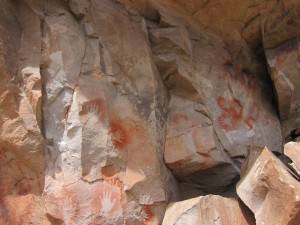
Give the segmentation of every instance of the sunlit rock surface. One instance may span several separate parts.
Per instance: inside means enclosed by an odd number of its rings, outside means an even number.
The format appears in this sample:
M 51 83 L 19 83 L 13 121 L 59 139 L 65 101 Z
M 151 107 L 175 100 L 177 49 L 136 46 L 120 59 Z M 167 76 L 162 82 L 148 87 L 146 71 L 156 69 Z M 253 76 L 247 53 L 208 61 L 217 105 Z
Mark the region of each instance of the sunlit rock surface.
M 285 165 L 272 154 L 267 148 L 259 147 L 254 147 L 249 149 L 249 154 L 246 160 L 245 164 L 243 164 L 241 174 L 241 179 L 237 185 L 237 192 L 242 201 L 250 208 L 255 215 L 256 220 L 256 224 L 264 224 L 269 225 L 278 223 L 279 224 L 288 224 L 295 225 L 300 223 L 300 183 L 295 179 L 292 176 L 286 169 Z
M 174 203 L 170 203 L 167 208 L 164 219 L 162 224 L 165 225 L 196 224 L 207 225 L 217 224 L 224 225 L 230 224 L 241 225 L 254 225 L 255 221 L 252 212 L 240 201 L 234 198 L 225 198 L 220 196 L 214 195 L 208 195 L 206 196 L 198 197 L 183 201 Z
M 267 146 L 272 152 L 282 152 L 282 140 L 295 140 L 296 130 L 300 125 L 298 116 L 299 100 L 298 87 L 299 57 L 298 45 L 299 27 L 299 3 L 295 0 L 278 1 L 272 0 L 247 1 L 227 0 L 206 1 L 160 0 L 90 0 L 22 0 L 16 1 L 0 0 L 0 100 L 0 224 L 88 224 L 161 224 L 168 203 L 208 194 L 218 194 L 228 197 L 237 197 L 235 187 L 249 145 Z M 237 201 L 229 199 L 228 203 L 232 208 L 236 207 Z
M 290 142 L 284 145 L 284 154 L 287 156 L 292 160 L 293 166 L 296 171 L 300 176 L 300 156 L 299 158 L 300 152 L 300 143 L 298 142 Z

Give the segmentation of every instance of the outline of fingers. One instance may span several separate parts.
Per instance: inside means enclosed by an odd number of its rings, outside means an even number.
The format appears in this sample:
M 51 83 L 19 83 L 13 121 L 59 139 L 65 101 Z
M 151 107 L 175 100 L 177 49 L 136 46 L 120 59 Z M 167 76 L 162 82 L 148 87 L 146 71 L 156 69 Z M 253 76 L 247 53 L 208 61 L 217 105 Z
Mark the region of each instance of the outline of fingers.
M 101 199 L 102 211 L 106 213 L 112 210 L 116 202 L 116 201 L 117 200 L 112 198 L 112 193 L 110 191 L 106 190 L 102 194 L 100 198 Z

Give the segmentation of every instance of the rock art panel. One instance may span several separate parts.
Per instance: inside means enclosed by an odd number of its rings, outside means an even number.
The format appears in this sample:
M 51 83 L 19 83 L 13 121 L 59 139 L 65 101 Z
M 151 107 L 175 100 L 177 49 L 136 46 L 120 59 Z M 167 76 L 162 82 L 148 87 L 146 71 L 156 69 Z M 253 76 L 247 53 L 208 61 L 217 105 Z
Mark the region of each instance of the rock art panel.
M 224 42 L 210 34 L 204 35 L 192 26 L 186 26 L 184 21 L 176 26 L 176 19 L 170 18 L 172 26 L 167 24 L 154 26 L 149 26 L 151 43 L 154 59 L 170 94 L 165 160 L 169 168 L 179 177 L 184 177 L 188 174 L 198 177 L 203 171 L 222 165 L 231 167 L 232 174 L 227 170 L 231 181 L 237 176 L 239 164 L 233 157 L 242 157 L 246 155 L 246 149 L 249 144 L 258 144 L 266 145 L 274 151 L 281 151 L 281 145 L 282 141 L 280 123 L 277 117 L 275 109 L 270 103 L 271 99 L 269 94 L 273 89 L 263 77 L 262 73 L 267 71 L 256 69 L 263 66 L 256 60 L 251 68 L 246 59 L 242 66 L 240 61 L 236 61 L 231 52 L 225 46 Z M 205 135 L 204 139 L 208 140 L 209 146 L 201 143 L 201 137 L 197 135 L 197 130 L 205 127 L 209 128 L 203 133 L 210 133 L 209 137 Z M 224 182 L 229 186 L 231 182 Z M 247 53 L 249 58 L 253 57 Z M 277 141 L 273 141 L 275 136 Z M 180 176 L 178 173 L 185 174 Z
M 129 15 L 126 11 L 120 9 L 118 4 L 108 1 L 93 1 L 88 3 L 90 10 L 82 14 L 82 21 L 93 30 L 93 35 L 75 24 L 75 19 L 62 4 L 54 8 L 65 13 L 59 14 L 53 12 L 46 16 L 45 31 L 45 46 L 43 50 L 45 65 L 43 72 L 45 91 L 44 118 L 46 124 L 45 128 L 48 140 L 48 153 L 51 158 L 47 167 L 46 185 L 44 191 L 46 206 L 50 216 L 70 224 L 159 224 L 162 220 L 166 202 L 178 195 L 176 180 L 163 164 L 164 116 L 163 112 L 166 98 L 165 91 L 156 67 L 152 61 L 144 21 L 141 17 Z M 54 10 L 53 3 L 48 3 L 46 11 Z M 78 11 L 74 2 L 73 0 L 71 10 Z M 118 29 L 114 29 L 121 20 L 123 25 Z M 68 34 L 64 38 L 60 35 L 66 30 Z M 140 43 L 140 48 L 136 49 L 136 43 Z M 54 39 L 60 40 L 56 46 Z M 70 53 L 73 57 L 65 58 Z M 72 45 L 64 43 L 69 40 Z M 73 46 L 82 46 L 77 49 Z
M 298 125 L 298 63 L 298 17 L 299 5 L 296 0 L 244 2 L 232 1 L 144 1 L 76 0 L 62 1 L 2 0 L 0 4 L 0 97 L 0 224 L 10 225 L 25 224 L 86 224 L 90 225 L 103 224 L 162 224 L 167 203 L 180 199 L 177 177 L 184 199 L 212 193 L 235 197 L 234 186 L 248 145 L 259 144 L 275 152 L 281 150 L 281 128 L 272 98 L 273 94 L 263 65 L 264 49 L 275 91 L 284 137 L 295 135 Z M 236 200 L 212 196 L 207 196 L 183 203 L 175 203 L 176 210 L 166 214 L 166 218 L 176 215 L 174 224 L 190 222 L 203 223 L 212 219 L 219 224 L 251 224 L 250 220 L 239 214 L 248 215 Z M 293 205 L 298 209 L 295 186 L 282 171 L 269 175 L 276 178 L 279 173 L 282 181 L 263 179 L 277 184 L 270 188 L 271 206 L 277 207 L 277 201 L 288 202 L 284 212 L 290 212 Z M 291 184 L 281 196 L 274 194 L 282 184 Z M 297 224 L 296 209 L 290 218 L 282 216 L 282 220 Z M 295 163 L 293 168 L 296 172 L 297 157 L 293 146 L 293 152 L 286 150 Z M 235 210 L 235 217 L 231 216 L 227 207 Z M 266 209 L 264 215 L 274 215 Z

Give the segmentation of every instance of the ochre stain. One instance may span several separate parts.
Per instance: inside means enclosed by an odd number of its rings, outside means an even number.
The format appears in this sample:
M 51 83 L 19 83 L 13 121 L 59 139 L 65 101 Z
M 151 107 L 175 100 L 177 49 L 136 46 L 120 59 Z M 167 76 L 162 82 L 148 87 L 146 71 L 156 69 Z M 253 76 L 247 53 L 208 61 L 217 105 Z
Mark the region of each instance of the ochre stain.
M 248 129 L 253 129 L 255 124 L 255 120 L 252 116 L 248 116 L 245 120 L 246 121 L 244 121 Z
M 182 123 L 189 122 L 189 119 L 186 115 L 182 114 L 177 114 L 172 117 L 172 121 L 177 125 L 180 125 Z
M 111 218 L 120 216 L 120 212 L 123 216 L 126 208 L 125 192 L 124 194 L 122 182 L 121 183 L 120 179 L 116 176 L 108 178 L 104 178 L 103 182 L 97 186 L 97 187 L 93 193 L 94 196 L 92 202 L 91 207 L 92 205 L 93 210 L 104 218 L 108 218 L 107 217 Z
M 223 74 L 231 80 L 237 82 L 244 87 L 246 91 L 252 92 L 254 89 L 256 85 L 256 79 L 252 72 L 249 69 L 245 68 L 241 70 L 240 70 L 234 66 L 231 62 L 225 62 L 223 66 Z
M 217 104 L 221 110 L 222 112 L 222 114 L 218 117 L 218 121 L 220 125 L 223 129 L 228 130 L 235 128 L 238 124 L 241 119 L 242 119 L 243 113 L 243 109 L 241 103 L 237 99 L 229 100 L 224 98 L 224 97 L 221 96 L 217 98 Z
M 145 224 L 150 224 L 154 219 L 154 214 L 150 207 L 146 206 L 145 205 L 142 209 L 143 218 L 142 222 Z
M 232 121 L 232 119 L 230 115 L 226 113 L 222 113 L 218 118 L 219 125 L 224 129 L 227 130 L 229 130 L 233 128 Z
M 226 112 L 230 112 L 231 109 L 230 102 L 221 96 L 220 95 L 217 99 L 217 104 L 219 107 L 221 109 Z
M 139 143 L 144 140 L 144 130 L 142 126 L 137 122 L 129 118 L 123 118 L 125 119 L 118 118 L 116 119 L 112 119 L 110 125 L 111 140 L 113 145 L 119 150 L 124 149 L 131 145 L 133 145 Z
M 72 208 L 74 210 L 71 216 L 70 220 L 75 223 L 80 217 L 81 212 L 79 198 L 78 200 L 78 195 L 75 190 L 73 190 L 70 188 L 65 188 L 63 191 L 62 197 L 64 201 L 64 205 L 63 207 L 67 206 Z
M 122 149 L 128 146 L 130 142 L 129 134 L 126 128 L 121 122 L 113 122 L 112 121 L 111 126 L 112 144 L 118 149 Z
M 83 103 L 82 108 L 79 114 L 81 118 L 83 123 L 86 124 L 91 118 L 93 116 L 97 117 L 97 121 L 95 122 L 102 122 L 105 120 L 107 113 L 106 114 L 105 102 L 102 98 L 99 98 Z

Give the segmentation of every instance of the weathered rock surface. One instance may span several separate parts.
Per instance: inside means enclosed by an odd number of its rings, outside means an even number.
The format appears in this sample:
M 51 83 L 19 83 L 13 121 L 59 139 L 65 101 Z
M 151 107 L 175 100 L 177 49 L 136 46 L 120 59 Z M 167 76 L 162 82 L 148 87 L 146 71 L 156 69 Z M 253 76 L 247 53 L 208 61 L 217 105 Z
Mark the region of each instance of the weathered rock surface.
M 193 24 L 189 25 L 184 21 L 177 23 L 176 16 L 161 8 L 161 16 L 159 25 L 149 24 L 150 38 L 154 58 L 163 79 L 169 90 L 170 96 L 167 124 L 167 131 L 165 151 L 165 160 L 166 164 L 180 181 L 195 183 L 205 190 L 215 193 L 224 191 L 238 176 L 238 164 L 231 158 L 245 155 L 248 145 L 258 144 L 265 145 L 274 151 L 280 151 L 282 141 L 280 123 L 274 110 L 270 104 L 270 97 L 271 88 L 263 78 L 266 71 L 262 70 L 262 64 L 251 56 L 251 52 L 244 53 L 247 60 L 240 62 L 235 59 L 223 40 L 214 36 L 205 30 L 199 31 Z M 202 177 L 210 177 L 210 181 L 204 178 Z
M 44 225 L 52 225 L 54 221 L 49 220 L 46 215 L 46 209 L 43 200 L 39 197 L 35 195 L 31 194 L 26 195 L 18 196 L 11 195 L 13 196 L 8 196 L 1 198 L 0 211 L 0 225 L 9 225 L 30 224 L 39 225 L 37 224 Z
M 39 32 L 40 20 L 36 14 L 32 12 L 30 8 L 25 2 L 21 2 L 16 9 L 11 1 L 1 1 L 0 14 L 0 74 L 1 78 L 0 89 L 0 201 L 0 224 L 38 224 L 37 221 L 45 219 L 43 204 L 40 196 L 44 187 L 44 174 L 45 164 L 44 151 L 45 143 L 39 126 L 41 117 L 40 115 L 41 85 L 39 67 L 39 58 L 36 57 L 36 53 L 40 51 Z M 24 21 L 28 18 L 31 18 L 33 22 L 30 26 Z M 14 13 L 19 8 L 21 12 L 18 19 Z M 28 48 L 33 48 L 32 54 L 28 54 Z M 18 24 L 21 19 L 22 23 Z M 32 216 L 36 213 L 36 217 Z
M 284 154 L 290 158 L 293 162 L 293 167 L 299 174 L 300 175 L 300 142 L 290 142 L 284 145 Z
M 263 41 L 267 60 L 269 68 L 269 72 L 274 85 L 279 112 L 282 125 L 283 134 L 287 141 L 289 136 L 292 131 L 300 126 L 299 112 L 300 98 L 300 92 L 299 88 L 300 82 L 299 77 L 300 73 L 299 48 L 299 34 L 300 26 L 299 22 L 300 16 L 300 3 L 297 1 L 283 1 L 278 7 L 274 8 L 274 12 L 266 17 L 263 28 Z
M 16 1 L 0 0 L 0 224 L 84 224 L 161 224 L 167 204 L 171 201 L 175 201 L 212 193 L 227 196 L 236 196 L 234 186 L 249 145 L 267 146 L 273 152 L 281 152 L 282 145 L 281 125 L 285 136 L 299 126 L 298 66 L 299 4 L 296 0 L 261 0 L 257 1 L 219 0 L 212 1 L 178 0 L 118 0 L 64 0 L 20 0 Z M 277 114 L 271 83 L 264 60 L 264 52 L 273 79 L 281 122 Z M 213 202 L 223 202 L 233 208 L 238 207 L 236 201 L 215 197 L 202 197 Z
M 237 185 L 237 192 L 242 201 L 250 208 L 255 215 L 256 220 L 256 224 L 263 224 L 267 225 L 276 224 L 284 224 L 297 225 L 300 221 L 300 183 L 291 176 L 287 171 L 285 165 L 270 152 L 267 148 L 259 147 L 253 147 L 249 149 L 249 154 L 245 162 L 242 167 L 241 174 L 241 179 Z
M 249 209 L 240 201 L 236 199 L 232 198 L 225 198 L 220 196 L 214 195 L 208 195 L 206 196 L 198 197 L 183 201 L 174 203 L 170 203 L 167 208 L 163 222 L 163 225 L 174 225 L 193 224 L 210 225 L 214 224 L 225 225 L 231 224 L 238 225 L 254 225 L 255 221 L 253 215 Z
M 164 115 L 166 101 L 165 92 L 156 67 L 151 58 L 147 37 L 147 32 L 143 18 L 129 15 L 118 5 L 109 1 L 94 1 L 87 4 L 91 11 L 83 13 L 83 30 L 64 5 L 56 5 L 50 2 L 45 5 L 47 10 L 44 23 L 43 74 L 45 89 L 45 102 L 43 106 L 49 155 L 44 196 L 49 214 L 53 217 L 64 221 L 68 224 L 90 224 L 94 223 L 115 224 L 142 224 L 146 222 L 157 224 L 162 218 L 166 202 L 180 194 L 176 189 L 176 181 L 163 165 Z M 81 5 L 72 4 L 72 10 L 76 15 Z

